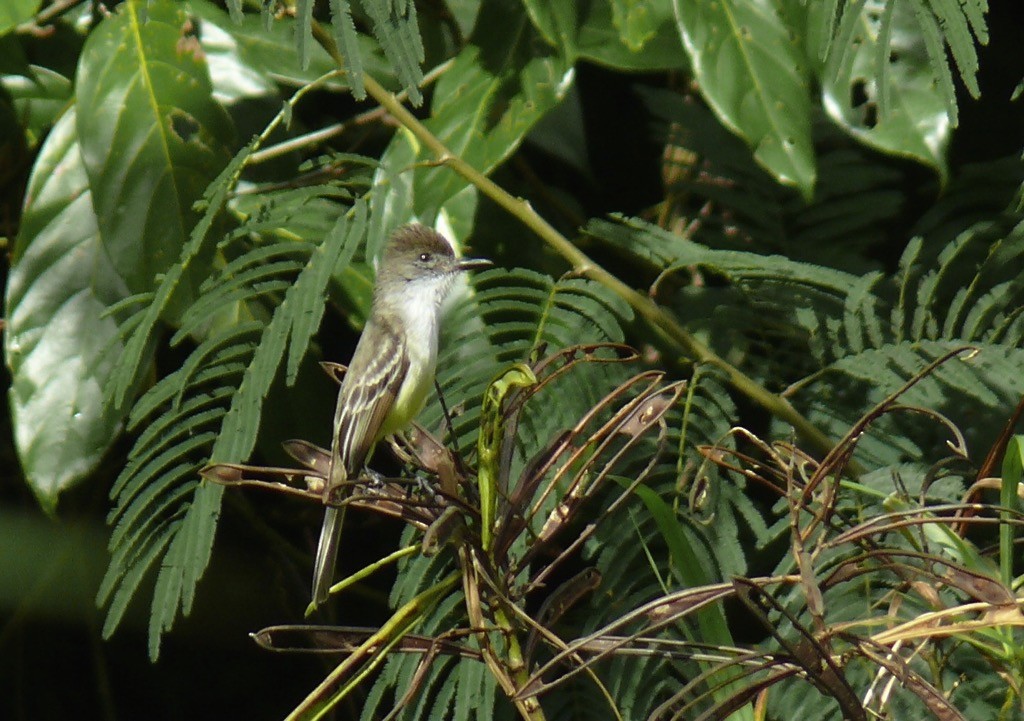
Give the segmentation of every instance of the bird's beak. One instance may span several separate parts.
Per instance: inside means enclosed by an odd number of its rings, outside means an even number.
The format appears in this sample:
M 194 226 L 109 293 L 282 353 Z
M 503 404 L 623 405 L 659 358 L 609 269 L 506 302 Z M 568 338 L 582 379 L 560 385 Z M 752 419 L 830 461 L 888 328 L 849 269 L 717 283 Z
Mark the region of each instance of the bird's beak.
M 492 267 L 493 263 L 489 260 L 485 259 L 480 259 L 464 258 L 458 260 L 456 266 L 456 270 L 462 272 L 462 271 L 479 270 Z

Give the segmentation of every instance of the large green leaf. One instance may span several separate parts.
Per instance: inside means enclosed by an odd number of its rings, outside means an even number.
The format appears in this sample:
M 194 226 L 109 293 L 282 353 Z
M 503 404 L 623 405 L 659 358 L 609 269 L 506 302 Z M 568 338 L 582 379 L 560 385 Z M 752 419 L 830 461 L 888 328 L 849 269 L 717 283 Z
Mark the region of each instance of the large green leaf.
M 611 67 L 631 71 L 648 71 L 686 67 L 687 59 L 680 45 L 674 25 L 673 12 L 670 0 L 639 1 L 635 0 L 585 0 L 581 2 L 547 2 L 543 0 L 525 0 L 526 9 L 533 24 L 547 42 L 558 48 L 570 64 L 581 58 Z
M 111 440 L 120 418 L 104 405 L 104 388 L 120 343 L 115 319 L 102 316 L 107 306 L 125 296 L 128 289 L 104 248 L 75 134 L 75 113 L 73 109 L 56 124 L 42 147 L 31 177 L 7 291 L 5 349 L 12 376 L 10 396 L 16 445 L 28 482 L 43 507 L 52 511 L 60 493 L 95 468 Z
M 132 291 L 149 290 L 156 275 L 172 265 L 198 216 L 191 207 L 230 157 L 226 149 L 234 134 L 224 110 L 214 101 L 205 56 L 194 33 L 195 26 L 178 3 L 162 0 L 147 3 L 131 0 L 121 5 L 117 13 L 104 20 L 89 37 L 80 59 L 77 90 L 78 130 L 100 232 L 111 260 Z
M 15 378 L 11 394 L 18 450 L 26 475 L 44 507 L 52 509 L 60 492 L 91 472 L 112 440 L 122 416 L 104 405 L 105 392 L 120 345 L 114 318 L 104 317 L 107 308 L 130 294 L 151 289 L 155 277 L 174 261 L 194 219 L 192 205 L 227 157 L 224 146 L 232 131 L 223 110 L 213 101 L 204 57 L 189 29 L 193 27 L 176 3 L 166 0 L 150 3 L 128 2 L 98 26 L 85 45 L 79 64 L 76 110 L 59 121 L 34 168 L 7 298 L 11 329 L 7 337 L 8 360 Z
M 537 52 L 537 37 L 527 18 L 514 4 L 503 1 L 484 5 L 473 38 L 481 44 L 470 44 L 456 57 L 453 65 L 438 82 L 427 126 L 451 151 L 482 172 L 489 173 L 515 150 L 535 123 L 564 97 L 572 81 L 572 69 L 560 57 Z M 395 226 L 414 217 L 431 223 L 446 204 L 468 188 L 468 182 L 445 166 L 423 166 L 434 158 L 410 134 L 399 132 L 394 138 L 383 158 L 378 181 L 402 188 L 391 194 L 374 194 L 375 212 L 386 203 L 384 225 Z M 472 215 L 452 221 L 470 221 Z
M 945 99 L 933 70 L 912 8 L 907 4 L 874 0 L 859 6 L 859 15 L 851 7 L 843 20 L 841 40 L 818 69 L 825 111 L 847 131 L 865 143 L 882 151 L 912 158 L 937 170 L 944 179 L 947 173 L 945 153 L 950 137 L 951 127 Z M 827 39 L 814 31 L 824 26 L 822 15 L 826 10 L 820 4 L 810 3 L 807 11 L 808 49 L 810 58 L 823 57 Z
M 5 0 L 0 5 L 0 35 L 4 34 L 18 25 L 32 18 L 41 1 L 39 0 Z
M 806 199 L 812 196 L 815 180 L 815 164 L 811 137 L 809 71 L 798 39 L 784 21 L 772 0 L 673 0 L 679 30 L 701 92 L 720 120 L 753 147 L 756 160 L 782 183 L 797 187 Z

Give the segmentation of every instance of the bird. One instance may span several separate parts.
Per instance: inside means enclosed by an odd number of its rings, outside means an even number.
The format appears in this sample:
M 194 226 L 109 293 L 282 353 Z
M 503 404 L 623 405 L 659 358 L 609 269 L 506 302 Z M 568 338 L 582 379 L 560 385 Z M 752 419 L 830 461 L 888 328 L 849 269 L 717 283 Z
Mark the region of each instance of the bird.
M 370 313 L 340 386 L 334 417 L 330 467 L 323 498 L 332 498 L 337 488 L 359 476 L 376 442 L 407 427 L 423 407 L 434 381 L 442 306 L 460 273 L 492 266 L 489 260 L 457 258 L 450 242 L 437 231 L 416 222 L 396 229 L 385 243 L 374 286 Z M 344 516 L 344 506 L 330 506 L 326 509 L 314 565 L 311 610 L 327 599 L 332 582 Z

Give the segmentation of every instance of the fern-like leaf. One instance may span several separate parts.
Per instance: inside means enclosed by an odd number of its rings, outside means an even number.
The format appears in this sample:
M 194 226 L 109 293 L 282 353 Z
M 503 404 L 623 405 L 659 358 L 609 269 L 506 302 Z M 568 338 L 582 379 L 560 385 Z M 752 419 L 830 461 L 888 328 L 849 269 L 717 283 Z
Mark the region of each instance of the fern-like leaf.
M 930 268 L 920 238 L 909 243 L 895 276 L 888 278 L 877 272 L 856 275 L 783 258 L 736 251 L 712 250 L 638 221 L 628 220 L 618 224 L 595 220 L 587 230 L 636 256 L 654 260 L 663 267 L 700 268 L 726 281 L 728 293 L 716 288 L 685 289 L 686 307 L 701 309 L 713 304 L 718 314 L 734 308 L 732 329 L 739 340 L 730 344 L 733 353 L 748 339 L 769 329 L 788 339 L 783 370 L 807 373 L 803 379 L 793 377 L 796 400 L 806 398 L 813 418 L 837 438 L 871 405 L 895 390 L 934 359 L 958 347 L 971 346 L 979 350 L 977 357 L 951 361 L 918 383 L 904 400 L 938 410 L 962 408 L 964 401 L 995 410 L 1011 407 L 1024 390 L 1024 353 L 1014 342 L 1020 335 L 1024 282 L 1016 271 L 1024 255 L 1024 223 L 993 241 L 991 224 L 983 224 L 964 233 L 947 246 Z M 751 345 L 744 361 L 755 376 L 779 378 L 779 372 L 759 371 L 777 350 Z M 882 465 L 898 460 L 899 454 L 913 448 L 894 441 L 873 447 L 886 456 L 873 459 Z M 974 434 L 991 431 L 972 423 Z M 698 326 L 707 322 L 698 317 L 691 321 Z M 864 453 L 873 445 L 865 442 L 860 449 Z M 812 356 L 818 367 L 805 365 Z M 820 399 L 833 399 L 827 409 Z
M 112 562 L 99 594 L 100 603 L 110 603 L 105 633 L 112 633 L 151 565 L 161 559 L 150 619 L 150 655 L 156 658 L 162 633 L 170 628 L 179 612 L 189 614 L 199 579 L 209 561 L 223 487 L 197 481 L 197 470 L 210 458 L 228 462 L 246 460 L 255 444 L 266 396 L 284 358 L 286 380 L 292 384 L 321 320 L 329 279 L 350 263 L 366 232 L 367 205 L 359 200 L 317 243 L 289 239 L 255 247 L 226 264 L 202 286 L 202 293 L 183 316 L 183 326 L 173 340 L 177 343 L 207 327 L 216 311 L 226 307 L 256 308 L 260 301 L 281 299 L 267 324 L 256 320 L 212 331 L 192 352 L 180 370 L 163 379 L 141 398 L 130 416 L 131 429 L 148 422 L 129 455 L 129 462 L 112 489 L 116 504 L 110 520 L 116 524 L 111 540 Z M 330 187 L 317 194 L 301 194 L 272 199 L 243 226 L 247 233 L 232 235 L 227 242 L 286 227 L 291 214 L 314 199 L 334 194 Z
M 344 57 L 353 95 L 358 100 L 363 100 L 366 96 L 363 77 L 363 67 L 361 55 L 359 51 L 357 33 L 352 17 L 350 3 L 346 0 L 331 0 L 331 9 L 333 25 L 333 34 L 339 50 Z

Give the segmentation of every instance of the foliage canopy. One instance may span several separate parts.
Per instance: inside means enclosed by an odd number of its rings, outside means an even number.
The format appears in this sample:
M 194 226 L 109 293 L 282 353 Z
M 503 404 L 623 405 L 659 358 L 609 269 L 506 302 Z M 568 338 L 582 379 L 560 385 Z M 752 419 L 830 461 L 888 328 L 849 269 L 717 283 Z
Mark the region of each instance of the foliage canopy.
M 115 3 L 16 1 L 0 9 L 0 123 L 5 130 L 0 180 L 11 192 L 5 340 L 13 446 L 28 486 L 42 510 L 62 516 L 86 488 L 108 491 L 109 565 L 94 587 L 107 639 L 146 603 L 149 656 L 202 596 L 223 511 L 259 527 L 277 556 L 250 569 L 269 580 L 268 562 L 289 578 L 277 617 L 299 622 L 310 523 L 321 500 L 300 479 L 322 476 L 334 388 L 317 361 L 344 361 L 369 309 L 374 259 L 390 231 L 411 220 L 429 224 L 499 264 L 461 288 L 442 331 L 438 386 L 389 481 L 356 489 L 347 504 L 394 519 L 365 551 L 370 569 L 397 568 L 386 620 L 353 611 L 368 628 L 273 626 L 255 637 L 266 648 L 328 646 L 351 651 L 291 713 L 313 719 L 362 693 L 362 718 L 753 718 L 755 706 L 770 718 L 971 717 L 1022 715 L 1017 488 L 1024 445 L 1013 433 L 1024 388 L 1024 137 L 993 133 L 975 143 L 985 157 L 958 156 L 955 144 L 985 133 L 971 112 L 981 103 L 1020 119 L 1006 89 L 982 93 L 985 76 L 1017 85 L 979 51 L 997 38 L 986 0 L 785 0 L 513 2 L 127 0 Z M 272 501 L 230 486 L 301 481 Z M 281 442 L 302 468 L 282 468 Z

